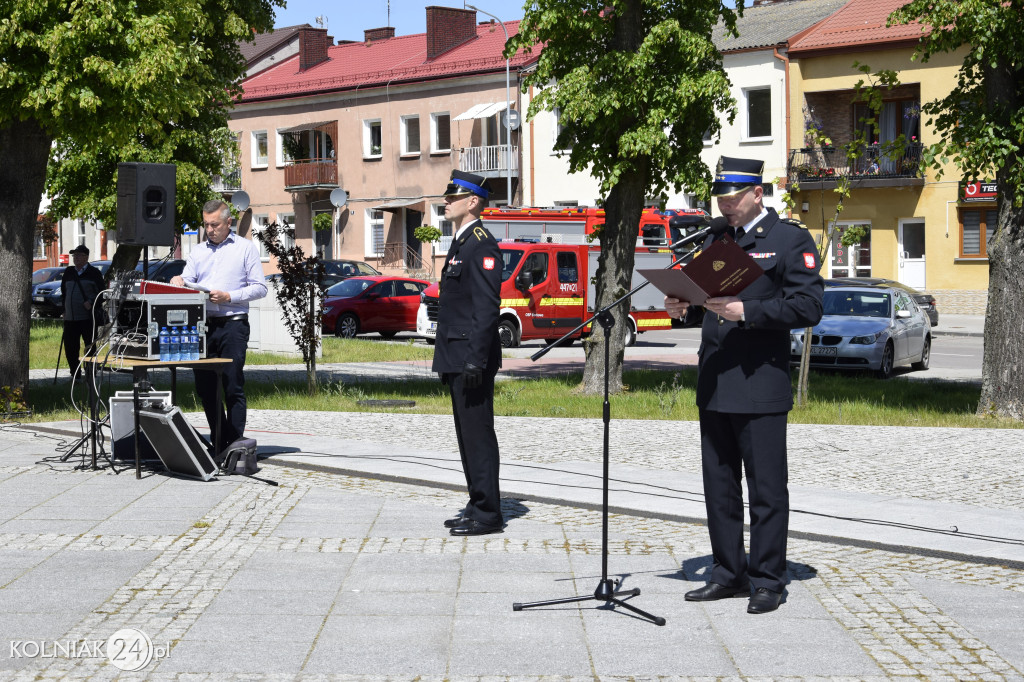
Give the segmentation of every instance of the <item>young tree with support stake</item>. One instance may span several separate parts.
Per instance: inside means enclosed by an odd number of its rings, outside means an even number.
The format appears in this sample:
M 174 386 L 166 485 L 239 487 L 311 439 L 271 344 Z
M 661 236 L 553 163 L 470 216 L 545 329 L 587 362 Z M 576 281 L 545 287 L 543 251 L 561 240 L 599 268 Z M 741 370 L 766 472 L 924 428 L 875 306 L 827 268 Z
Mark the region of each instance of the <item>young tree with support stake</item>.
M 719 112 L 726 112 L 731 122 L 735 111 L 720 55 L 711 40 L 712 30 L 721 17 L 730 31 L 735 31 L 735 13 L 718 0 L 659 1 L 651 0 L 537 0 L 528 5 L 518 33 L 506 45 L 506 55 L 543 45 L 535 71 L 524 76 L 523 87 L 536 86 L 539 92 L 527 111 L 530 118 L 543 110 L 559 110 L 561 130 L 555 148 L 568 149 L 570 173 L 589 172 L 599 179 L 605 196 L 606 222 L 597 235 L 602 247 L 596 278 L 596 308 L 604 307 L 629 291 L 634 263 L 634 250 L 645 199 L 687 186 L 699 196 L 709 196 L 710 174 L 700 157 L 705 132 L 717 135 L 721 128 Z M 603 330 L 596 325 L 586 347 L 583 392 L 602 393 L 604 371 Z M 626 305 L 613 311 L 616 322 L 610 341 L 610 392 L 621 391 Z

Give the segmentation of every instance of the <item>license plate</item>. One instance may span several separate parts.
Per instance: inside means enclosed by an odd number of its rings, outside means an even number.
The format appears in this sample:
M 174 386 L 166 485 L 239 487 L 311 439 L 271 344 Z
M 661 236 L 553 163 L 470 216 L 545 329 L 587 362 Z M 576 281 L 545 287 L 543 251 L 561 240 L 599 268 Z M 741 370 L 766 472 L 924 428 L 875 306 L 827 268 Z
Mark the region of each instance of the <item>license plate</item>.
M 431 322 L 428 327 L 428 331 L 432 332 L 436 332 L 436 328 L 437 326 L 436 322 Z
M 33 301 L 38 302 L 44 302 L 44 297 L 40 296 L 34 296 L 33 299 Z
M 812 346 L 810 352 L 811 355 L 826 356 L 837 356 L 837 347 L 828 347 Z

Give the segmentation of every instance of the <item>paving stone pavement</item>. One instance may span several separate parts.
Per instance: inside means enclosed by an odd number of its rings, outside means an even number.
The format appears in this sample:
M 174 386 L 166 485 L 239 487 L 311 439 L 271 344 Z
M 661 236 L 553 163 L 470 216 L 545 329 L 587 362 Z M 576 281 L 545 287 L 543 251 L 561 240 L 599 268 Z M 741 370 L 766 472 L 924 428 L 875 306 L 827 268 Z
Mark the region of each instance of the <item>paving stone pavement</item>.
M 871 547 L 821 535 L 792 537 L 789 550 L 790 583 L 784 605 L 772 615 L 748 616 L 742 598 L 702 605 L 683 601 L 683 593 L 703 583 L 710 568 L 710 549 L 703 525 L 657 515 L 614 513 L 609 516 L 608 573 L 642 592 L 629 602 L 668 620 L 663 628 L 595 601 L 512 612 L 512 603 L 592 594 L 602 576 L 601 516 L 591 509 L 508 494 L 503 501 L 509 527 L 500 535 L 455 539 L 440 526 L 464 496 L 424 474 L 423 485 L 388 480 L 403 452 L 434 451 L 452 455 L 451 418 L 424 415 L 252 412 L 249 427 L 264 449 L 292 442 L 326 450 L 315 468 L 292 466 L 284 454 L 264 459 L 261 475 L 279 482 L 276 487 L 232 476 L 205 483 L 150 473 L 75 470 L 79 460 L 55 461 L 68 440 L 47 432 L 4 427 L 0 435 L 0 679 L 311 680 L 1024 680 L 1024 563 L 951 552 Z M 989 532 L 1013 540 L 1022 515 L 1021 431 L 793 426 L 790 432 L 793 488 L 817 487 L 846 500 L 900 491 L 900 504 L 925 507 L 953 501 L 994 525 Z M 517 463 L 563 469 L 600 460 L 600 421 L 498 418 L 502 454 Z M 637 471 L 693 476 L 698 469 L 695 423 L 612 422 L 615 457 Z M 147 634 L 156 657 L 137 672 L 124 672 L 108 658 L 107 638 L 129 627 Z M 341 473 L 356 450 L 376 454 L 372 476 Z M 128 651 L 117 660 L 123 667 L 135 661 Z

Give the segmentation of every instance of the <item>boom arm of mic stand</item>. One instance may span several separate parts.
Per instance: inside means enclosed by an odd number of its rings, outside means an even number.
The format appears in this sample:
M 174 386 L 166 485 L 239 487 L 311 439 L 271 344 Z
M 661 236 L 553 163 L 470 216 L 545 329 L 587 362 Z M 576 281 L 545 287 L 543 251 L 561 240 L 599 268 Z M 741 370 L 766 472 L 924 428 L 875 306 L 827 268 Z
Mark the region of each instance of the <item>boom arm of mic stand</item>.
M 617 300 L 598 310 L 586 320 L 579 325 L 562 336 L 530 356 L 530 361 L 536 361 L 545 355 L 552 349 L 557 346 L 564 340 L 572 336 L 590 324 L 600 316 L 608 312 L 638 291 L 650 284 L 649 280 L 645 280 Z M 680 264 L 695 253 L 699 247 L 694 247 L 688 252 L 674 261 L 663 269 L 670 269 Z M 678 242 L 672 246 L 678 245 Z

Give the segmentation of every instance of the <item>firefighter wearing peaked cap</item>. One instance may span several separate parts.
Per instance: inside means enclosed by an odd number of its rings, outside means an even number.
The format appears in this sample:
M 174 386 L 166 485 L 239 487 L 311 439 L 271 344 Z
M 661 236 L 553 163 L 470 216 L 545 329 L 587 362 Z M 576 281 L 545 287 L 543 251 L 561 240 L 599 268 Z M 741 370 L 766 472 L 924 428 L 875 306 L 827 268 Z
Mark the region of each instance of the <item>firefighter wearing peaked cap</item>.
M 698 354 L 697 405 L 699 409 L 704 489 L 714 564 L 708 585 L 685 594 L 688 601 L 708 601 L 731 597 L 749 597 L 747 613 L 758 614 L 774 611 L 780 604 L 786 583 L 786 551 L 789 507 L 786 438 L 788 414 L 793 405 L 790 375 L 790 329 L 815 326 L 822 316 L 823 283 L 820 276 L 817 249 L 807 230 L 797 221 L 780 218 L 775 210 L 763 206 L 762 161 L 724 157 L 718 163 L 712 190 L 731 235 L 765 272 L 737 296 L 707 299 L 703 310 L 672 298 L 665 299 L 669 315 L 682 318 L 686 326 L 702 323 L 702 342 Z M 751 527 L 749 559 L 744 549 L 743 473 L 747 478 Z
M 501 364 L 501 346 L 498 334 L 502 257 L 496 241 L 478 220 L 489 194 L 482 176 L 455 170 L 445 191 L 445 217 L 453 223 L 456 233 L 442 269 L 439 285 L 439 309 L 432 369 L 450 389 L 456 434 L 470 498 L 461 512 L 444 523 L 452 535 L 465 536 L 502 532 L 504 524 L 500 506 L 498 445 L 494 428 L 493 403 L 495 376 Z

